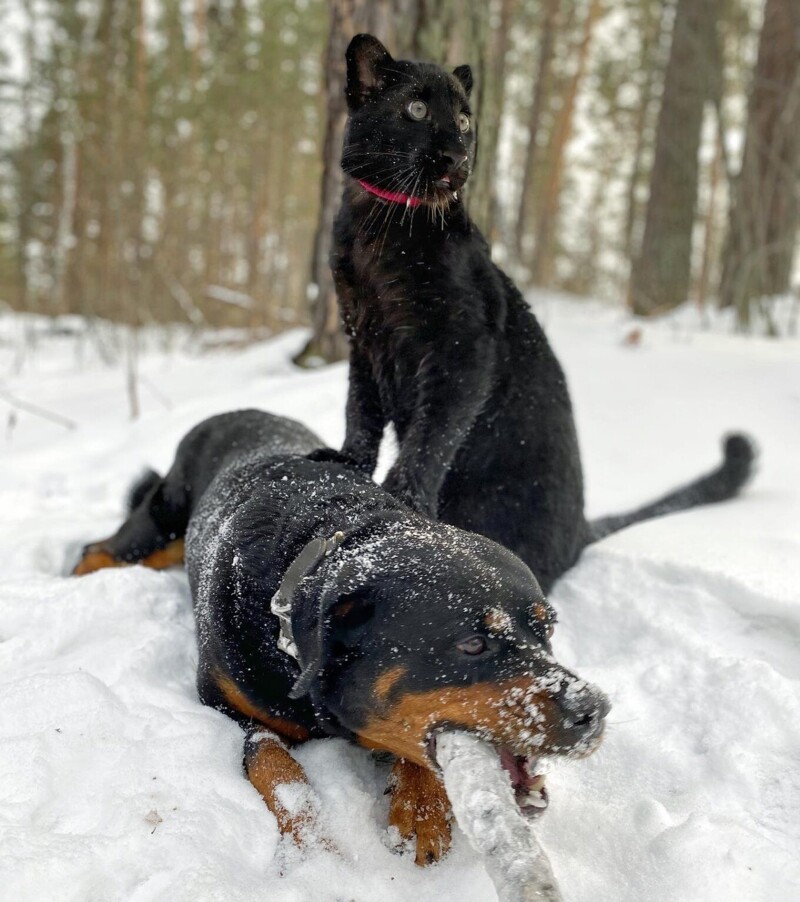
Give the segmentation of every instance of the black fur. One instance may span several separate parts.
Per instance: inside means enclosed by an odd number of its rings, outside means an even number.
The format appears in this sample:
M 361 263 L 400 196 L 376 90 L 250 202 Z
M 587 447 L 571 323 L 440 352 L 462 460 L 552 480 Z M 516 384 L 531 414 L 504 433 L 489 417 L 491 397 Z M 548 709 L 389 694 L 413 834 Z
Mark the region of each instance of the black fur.
M 84 551 L 100 547 L 118 561 L 133 562 L 141 560 L 185 535 L 191 511 L 213 478 L 229 457 L 256 450 L 266 443 L 278 454 L 283 446 L 295 452 L 302 439 L 305 443 L 303 450 L 309 451 L 321 445 L 321 440 L 300 424 L 287 420 L 265 421 L 263 411 L 246 410 L 209 418 L 192 429 L 180 443 L 173 466 L 163 478 L 151 470 L 134 483 L 128 494 L 129 516 L 116 534 L 103 542 L 87 547 Z
M 723 501 L 735 496 L 752 477 L 756 456 L 754 443 L 744 435 L 732 434 L 725 439 L 723 447 L 724 461 L 714 470 L 683 488 L 676 490 L 649 504 L 630 513 L 603 518 L 590 523 L 593 542 L 635 523 L 705 504 Z
M 198 688 L 201 700 L 242 721 L 249 719 L 226 701 L 219 677 L 230 679 L 254 708 L 308 730 L 311 737 L 335 733 L 353 738 L 388 700 L 376 697 L 376 679 L 391 668 L 402 667 L 403 677 L 391 687 L 393 695 L 500 682 L 505 679 L 538 680 L 539 699 L 545 684 L 562 718 L 548 727 L 552 753 L 565 753 L 598 738 L 608 706 L 603 696 L 554 662 L 548 638 L 553 616 L 531 572 L 518 558 L 492 541 L 419 516 L 372 482 L 339 453 L 320 447 L 320 440 L 297 422 L 252 410 L 212 417 L 193 429 L 180 443 L 173 466 L 108 543 L 123 560 L 141 559 L 141 548 L 164 542 L 163 499 L 170 499 L 170 524 L 184 522 L 186 561 L 195 612 L 199 651 Z M 302 661 L 310 670 L 300 692 L 292 692 L 301 673 L 298 663 L 277 647 L 278 623 L 269 603 L 293 563 L 312 540 L 331 537 L 339 530 L 345 537 L 336 552 L 318 557 L 291 586 L 293 630 Z M 476 634 L 487 635 L 487 651 L 476 656 L 460 653 L 455 643 Z M 486 632 L 489 611 L 508 619 L 500 634 Z M 549 751 L 545 743 L 536 746 L 537 754 Z M 525 754 L 525 737 L 516 752 Z
M 384 487 L 414 507 L 445 522 L 489 536 L 517 553 L 533 569 L 545 591 L 575 562 L 583 548 L 601 535 L 667 510 L 662 503 L 594 527 L 585 521 L 582 469 L 570 399 L 564 375 L 539 324 L 516 287 L 492 261 L 486 241 L 469 218 L 460 193 L 474 156 L 474 128 L 460 132 L 459 115 L 469 111 L 467 92 L 472 77 L 461 67 L 453 76 L 435 65 L 394 60 L 373 37 L 354 37 L 347 54 L 349 112 L 342 161 L 346 177 L 342 206 L 335 222 L 332 264 L 345 325 L 352 343 L 345 452 L 359 460 L 366 473 L 373 471 L 384 426 L 394 424 L 400 451 Z M 669 511 L 732 497 L 748 476 L 752 453 L 742 453 L 739 477 L 702 480 L 670 497 Z M 412 195 L 423 203 L 415 208 L 378 198 L 361 186 L 360 181 L 397 193 Z M 428 118 L 419 122 L 408 116 L 408 104 L 417 98 L 428 106 Z M 749 449 L 747 438 L 735 440 Z

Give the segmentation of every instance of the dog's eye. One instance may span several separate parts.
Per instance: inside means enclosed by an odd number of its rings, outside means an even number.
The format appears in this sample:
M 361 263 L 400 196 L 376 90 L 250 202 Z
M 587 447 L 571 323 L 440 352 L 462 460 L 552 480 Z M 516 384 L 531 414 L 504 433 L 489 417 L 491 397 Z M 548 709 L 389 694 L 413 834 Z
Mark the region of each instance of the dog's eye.
M 418 120 L 422 120 L 427 116 L 428 108 L 424 102 L 420 100 L 413 100 L 407 106 L 407 110 L 412 119 Z
M 462 112 L 459 114 L 458 121 L 459 127 L 461 132 L 467 132 L 470 127 L 470 118 L 468 114 Z
M 488 646 L 486 639 L 480 635 L 475 635 L 457 643 L 457 648 L 464 653 L 471 656 L 476 656 L 481 654 L 487 650 Z

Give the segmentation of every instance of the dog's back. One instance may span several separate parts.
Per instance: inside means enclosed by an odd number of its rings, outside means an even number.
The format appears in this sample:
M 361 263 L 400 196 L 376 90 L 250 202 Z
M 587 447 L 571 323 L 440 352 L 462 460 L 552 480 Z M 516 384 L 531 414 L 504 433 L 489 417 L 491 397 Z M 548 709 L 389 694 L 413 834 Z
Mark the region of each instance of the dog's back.
M 213 480 L 233 462 L 256 454 L 266 459 L 279 455 L 302 455 L 321 447 L 323 441 L 299 422 L 254 409 L 247 409 L 213 416 L 196 425 L 180 442 L 173 465 L 163 478 L 151 470 L 134 484 L 129 494 L 129 516 L 114 536 L 86 546 L 74 573 L 80 576 L 107 567 L 140 562 L 157 570 L 183 562 L 184 538 L 193 512 Z

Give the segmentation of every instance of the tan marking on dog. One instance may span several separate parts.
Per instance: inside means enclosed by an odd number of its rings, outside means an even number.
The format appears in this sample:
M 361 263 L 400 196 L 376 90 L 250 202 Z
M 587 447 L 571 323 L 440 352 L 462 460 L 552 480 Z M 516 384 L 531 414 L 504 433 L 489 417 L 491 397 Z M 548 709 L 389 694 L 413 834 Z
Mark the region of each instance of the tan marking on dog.
M 103 569 L 114 568 L 124 566 L 124 562 L 116 560 L 110 553 L 100 550 L 88 550 L 72 571 L 72 575 L 79 576 L 87 575 Z
M 484 617 L 484 624 L 489 631 L 495 634 L 501 635 L 509 631 L 513 624 L 509 614 L 501 609 L 497 608 L 491 608 Z
M 103 569 L 121 567 L 139 563 L 149 568 L 159 570 L 182 564 L 184 560 L 184 538 L 174 540 L 163 548 L 157 550 L 140 561 L 122 561 L 117 559 L 103 546 L 103 542 L 96 543 L 88 548 L 81 560 L 72 571 L 73 575 L 81 576 Z
M 544 604 L 540 603 L 535 603 L 533 610 L 534 616 L 539 620 L 546 621 L 549 617 L 549 613 L 548 609 Z
M 551 733 L 558 722 L 558 714 L 552 699 L 545 693 L 532 693 L 530 678 L 492 683 L 480 683 L 468 686 L 448 687 L 403 695 L 382 712 L 376 712 L 358 732 L 358 742 L 368 748 L 388 751 L 424 767 L 431 767 L 424 746 L 431 728 L 440 722 L 486 732 L 497 743 L 514 747 L 520 744 L 520 736 L 527 733 L 526 746 L 536 734 L 542 736 L 541 748 L 553 743 Z M 533 725 L 531 711 L 535 707 L 543 722 Z
M 391 799 L 388 822 L 390 826 L 396 827 L 401 837 L 407 841 L 416 835 L 416 865 L 423 866 L 438 861 L 448 852 L 451 842 L 451 827 L 450 804 L 443 784 L 435 772 L 404 759 L 398 759 L 393 766 L 389 784 Z
M 280 832 L 285 835 L 289 833 L 296 844 L 300 845 L 314 822 L 313 812 L 308 809 L 292 812 L 281 803 L 278 791 L 279 787 L 294 784 L 309 784 L 306 775 L 302 767 L 276 739 L 266 737 L 259 740 L 255 752 L 248 755 L 245 765 L 248 779 L 261 795 L 269 809 L 276 818 Z
M 184 539 L 180 538 L 172 541 L 165 547 L 154 552 L 141 560 L 141 564 L 149 568 L 159 570 L 183 564 L 185 550 L 184 543 Z
M 398 665 L 383 672 L 376 680 L 374 686 L 374 693 L 380 700 L 385 700 L 396 683 L 406 674 L 407 670 L 405 667 Z
M 298 743 L 306 741 L 310 736 L 309 730 L 303 726 L 271 714 L 250 701 L 239 687 L 229 676 L 217 673 L 215 681 L 225 700 L 233 709 L 245 716 L 262 724 L 284 738 L 293 742 Z

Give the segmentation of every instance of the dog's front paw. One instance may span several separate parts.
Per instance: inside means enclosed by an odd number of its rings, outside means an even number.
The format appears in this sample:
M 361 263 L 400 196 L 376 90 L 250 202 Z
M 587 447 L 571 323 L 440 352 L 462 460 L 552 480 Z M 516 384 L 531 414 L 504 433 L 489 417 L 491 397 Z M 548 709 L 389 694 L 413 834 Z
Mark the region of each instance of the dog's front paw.
M 452 818 L 449 801 L 443 784 L 434 772 L 400 758 L 394 765 L 389 786 L 391 801 L 389 813 L 389 831 L 397 847 L 409 849 L 416 838 L 415 862 L 419 867 L 436 862 L 446 854 L 450 847 Z

